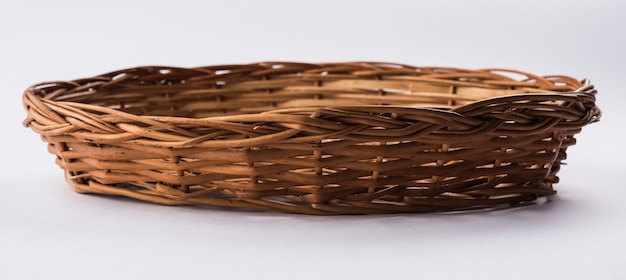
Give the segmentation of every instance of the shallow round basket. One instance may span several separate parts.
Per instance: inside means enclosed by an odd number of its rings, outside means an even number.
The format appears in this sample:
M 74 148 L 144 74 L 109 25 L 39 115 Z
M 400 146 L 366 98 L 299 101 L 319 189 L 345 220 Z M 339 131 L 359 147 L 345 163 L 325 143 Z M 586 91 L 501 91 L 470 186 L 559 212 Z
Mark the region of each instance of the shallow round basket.
M 165 205 L 186 205 L 199 204 L 311 214 L 342 214 L 455 211 L 505 207 L 533 201 L 538 198 L 555 194 L 553 187 L 567 148 L 575 143 L 574 135 L 584 126 L 599 119 L 600 112 L 595 103 L 595 89 L 587 82 L 563 76 L 539 76 L 522 72 L 496 69 L 476 70 L 363 62 L 312 64 L 284 62 L 243 65 L 225 65 L 191 68 L 180 68 L 156 66 L 132 68 L 74 81 L 41 83 L 27 89 L 22 99 L 28 116 L 24 123 L 41 135 L 65 172 L 67 181 L 77 192 L 124 196 Z

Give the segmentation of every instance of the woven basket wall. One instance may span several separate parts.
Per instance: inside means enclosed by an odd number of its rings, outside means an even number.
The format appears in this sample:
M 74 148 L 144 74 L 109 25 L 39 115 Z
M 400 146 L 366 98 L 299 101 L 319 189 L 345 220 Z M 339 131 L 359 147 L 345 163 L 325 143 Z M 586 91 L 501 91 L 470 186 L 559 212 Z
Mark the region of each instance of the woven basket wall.
M 416 67 L 396 64 L 359 62 L 319 64 L 291 63 L 261 63 L 246 65 L 224 65 L 194 68 L 138 67 L 73 81 L 41 83 L 30 87 L 22 97 L 27 116 L 24 124 L 40 134 L 65 172 L 67 181 L 77 192 L 117 195 L 168 205 L 200 204 L 312 214 L 336 214 L 455 211 L 511 206 L 554 194 L 553 184 L 558 182 L 557 174 L 569 146 L 575 144 L 574 136 L 582 127 L 599 119 L 601 113 L 595 104 L 595 89 L 587 82 L 563 76 L 539 76 L 516 71 Z

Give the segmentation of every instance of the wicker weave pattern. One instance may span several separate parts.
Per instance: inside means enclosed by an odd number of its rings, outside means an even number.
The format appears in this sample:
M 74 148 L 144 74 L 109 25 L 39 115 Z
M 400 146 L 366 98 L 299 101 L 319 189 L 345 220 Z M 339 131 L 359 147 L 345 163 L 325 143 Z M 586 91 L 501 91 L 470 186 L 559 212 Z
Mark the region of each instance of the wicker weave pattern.
M 543 77 L 516 71 L 414 67 L 396 64 L 359 62 L 319 64 L 289 63 L 262 63 L 246 65 L 226 65 L 195 68 L 143 67 L 122 70 L 87 79 L 37 84 L 25 91 L 23 100 L 28 116 L 24 124 L 40 134 L 65 171 L 68 182 L 77 192 L 119 195 L 167 205 L 200 204 L 312 214 L 420 212 L 463 210 L 508 206 L 554 194 L 552 184 L 558 182 L 557 175 L 567 147 L 575 143 L 574 135 L 584 126 L 599 119 L 601 113 L 595 104 L 595 90 L 588 82 L 562 76 Z

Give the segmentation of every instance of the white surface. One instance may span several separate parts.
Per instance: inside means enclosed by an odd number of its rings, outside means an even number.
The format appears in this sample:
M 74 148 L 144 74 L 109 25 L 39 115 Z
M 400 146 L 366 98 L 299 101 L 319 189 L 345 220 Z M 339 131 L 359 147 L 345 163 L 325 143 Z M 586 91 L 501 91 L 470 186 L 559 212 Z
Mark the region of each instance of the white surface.
M 383 1 L 176 1 L 110 1 L 98 3 L 87 1 L 16 1 L 0 4 L 0 75 L 3 179 L 0 191 L 0 279 L 238 279 L 502 279 L 626 279 L 626 234 L 623 169 L 624 163 L 624 85 L 626 6 L 624 1 Z M 71 191 L 38 136 L 20 125 L 25 115 L 21 106 L 21 92 L 31 84 L 48 80 L 68 80 L 140 65 L 196 66 L 226 63 L 251 63 L 266 60 L 308 61 L 313 62 L 367 60 L 472 68 L 492 67 L 513 68 L 539 74 L 562 74 L 591 79 L 599 91 L 599 103 L 604 113 L 602 121 L 584 129 L 560 174 L 557 197 L 547 204 L 495 212 L 442 215 L 422 214 L 334 217 L 318 217 L 184 207 L 166 207 L 128 200 L 75 194 Z

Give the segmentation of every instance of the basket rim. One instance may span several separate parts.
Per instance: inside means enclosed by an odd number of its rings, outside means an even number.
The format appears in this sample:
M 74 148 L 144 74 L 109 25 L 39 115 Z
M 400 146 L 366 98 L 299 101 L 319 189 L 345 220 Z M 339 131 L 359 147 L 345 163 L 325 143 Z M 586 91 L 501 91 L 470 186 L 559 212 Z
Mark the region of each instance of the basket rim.
M 220 71 L 224 68 L 235 69 L 259 65 L 260 69 L 274 68 L 278 65 L 298 66 L 303 65 L 314 67 L 327 67 L 353 64 L 368 67 L 388 66 L 399 69 L 412 69 L 419 72 L 425 70 L 440 72 L 444 75 L 450 71 L 460 71 L 455 73 L 473 73 L 482 72 L 500 76 L 512 80 L 513 78 L 496 74 L 500 72 L 526 76 L 528 80 L 532 80 L 544 85 L 553 85 L 548 79 L 555 78 L 563 78 L 571 81 L 576 79 L 562 75 L 554 75 L 542 76 L 523 71 L 501 68 L 485 68 L 475 69 L 441 66 L 421 66 L 417 67 L 406 64 L 378 61 L 361 61 L 314 63 L 283 61 L 266 61 L 250 64 L 228 64 L 193 67 L 181 67 L 158 65 L 149 65 L 120 69 L 91 77 L 72 80 L 49 81 L 37 83 L 30 86 L 25 90 L 24 95 L 33 98 L 52 103 L 60 102 L 82 109 L 108 114 L 114 111 L 118 114 L 130 115 L 144 117 L 157 117 L 153 115 L 148 115 L 127 113 L 122 111 L 84 102 L 58 101 L 45 98 L 37 94 L 50 85 L 64 85 L 78 87 L 80 82 L 107 82 L 114 81 L 116 76 L 140 69 L 147 69 L 158 72 L 167 72 L 179 70 L 184 71 L 195 71 L 199 74 L 204 74 Z M 312 109 L 346 110 L 355 109 L 389 109 L 400 110 L 404 109 L 418 111 L 425 110 L 441 112 L 445 111 L 458 114 L 489 104 L 507 101 L 513 101 L 522 99 L 553 100 L 571 100 L 579 98 L 594 97 L 594 102 L 597 92 L 590 80 L 586 78 L 578 81 L 577 87 L 573 90 L 562 91 L 550 90 L 540 93 L 515 93 L 474 100 L 464 105 L 449 107 L 385 105 L 313 106 L 307 106 L 292 108 L 282 108 L 255 113 L 230 114 L 226 116 L 192 117 L 176 116 L 172 115 L 168 116 L 173 119 L 190 120 L 205 120 L 210 119 L 227 121 L 232 118 L 275 113 L 283 114 L 293 111 Z M 471 86 L 484 87 L 494 86 L 474 81 Z M 435 83 L 439 82 L 449 84 L 451 80 L 443 80 L 430 79 L 426 81 Z M 598 109 L 597 114 L 601 114 Z M 524 85 L 529 87 L 533 85 Z

